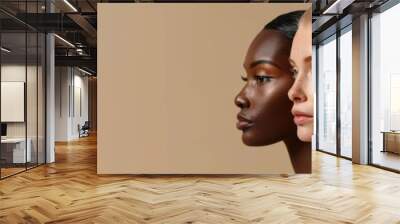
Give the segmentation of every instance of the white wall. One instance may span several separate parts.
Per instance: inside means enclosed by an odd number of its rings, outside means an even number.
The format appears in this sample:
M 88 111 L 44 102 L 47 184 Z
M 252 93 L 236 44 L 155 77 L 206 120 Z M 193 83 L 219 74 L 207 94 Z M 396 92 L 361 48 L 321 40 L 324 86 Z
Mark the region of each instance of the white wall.
M 25 78 L 26 74 L 26 69 L 27 69 L 27 74 L 30 75 L 34 74 L 36 77 L 36 67 L 32 66 L 27 66 L 27 68 L 23 65 L 13 64 L 7 65 L 1 65 L 1 81 L 6 81 L 4 82 L 11 81 L 26 82 Z M 7 137 L 25 137 L 25 122 L 7 122 Z M 28 122 L 35 121 L 36 123 L 36 114 L 28 113 Z M 28 97 L 36 97 L 36 88 L 33 93 L 27 93 Z M 34 125 L 28 125 L 29 128 Z M 32 79 L 28 77 L 28 81 Z M 30 115 L 34 115 L 34 117 L 30 117 Z M 27 101 L 32 101 L 31 99 Z M 33 84 L 36 85 L 36 83 Z M 29 132 L 28 135 L 29 138 Z M 36 109 L 36 105 L 35 106 Z
M 30 140 L 31 146 L 32 156 L 34 163 L 38 157 L 40 163 L 44 163 L 44 147 L 45 143 L 44 136 L 45 132 L 44 127 L 45 123 L 44 118 L 44 81 L 43 79 L 44 75 L 40 66 L 39 67 L 28 65 L 26 68 L 25 64 L 19 64 L 16 63 L 12 64 L 5 64 L 1 66 L 1 82 L 14 81 L 26 83 L 26 108 L 22 108 L 26 111 L 27 119 L 25 122 L 7 122 L 7 137 L 11 138 L 16 137 L 18 138 L 27 136 Z M 38 151 L 39 157 L 35 156 Z
M 55 130 L 55 141 L 67 141 L 79 138 L 78 128 L 78 124 L 83 125 L 88 119 L 88 77 L 75 68 L 69 67 L 56 67 L 55 96 L 55 121 L 56 125 Z M 81 113 L 79 108 L 81 104 Z
M 78 124 L 83 125 L 85 121 L 88 121 L 88 76 L 84 76 L 80 75 L 83 73 L 78 73 L 78 76 L 75 72 L 74 79 L 74 94 L 73 99 L 76 101 L 71 104 L 74 104 L 74 108 L 72 108 L 72 116 L 71 125 L 72 129 L 71 131 L 71 135 L 75 138 L 79 137 L 78 129 L 77 128 Z
M 1 68 L 1 80 L 4 81 L 20 81 L 25 82 L 25 76 L 26 72 L 25 70 L 26 68 L 24 63 L 24 65 L 12 64 L 8 65 L 2 65 Z M 24 122 L 10 122 L 12 123 L 7 123 L 7 137 L 25 137 L 25 126 L 26 126 Z M 32 69 L 32 67 L 27 67 L 28 71 Z M 32 72 L 28 72 L 29 75 Z

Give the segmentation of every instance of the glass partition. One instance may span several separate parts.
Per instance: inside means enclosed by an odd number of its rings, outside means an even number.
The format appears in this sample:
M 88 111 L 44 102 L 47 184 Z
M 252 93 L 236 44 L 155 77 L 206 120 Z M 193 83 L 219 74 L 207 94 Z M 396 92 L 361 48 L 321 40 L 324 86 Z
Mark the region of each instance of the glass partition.
M 1 179 L 37 166 L 41 164 L 45 163 L 45 72 L 45 61 L 46 57 L 45 46 L 46 42 L 45 35 L 31 26 L 17 19 L 11 14 L 0 12 L 0 44 L 1 50 L 0 65 L 1 69 L 0 78 L 1 83 L 0 88 L 1 95 L 0 100 L 1 104 L 0 108 L 1 130 L 0 159 L 0 177 Z M 0 7 L 10 9 L 16 10 L 16 15 L 20 16 L 27 12 L 30 13 L 39 13 L 43 11 L 44 1 L 1 1 Z
M 400 102 L 398 97 L 400 94 L 400 69 L 398 59 L 398 52 L 400 52 L 400 45 L 397 43 L 400 38 L 400 34 L 395 27 L 398 27 L 398 21 L 400 21 L 400 3 L 384 12 L 374 15 L 371 19 L 371 75 L 370 84 L 371 88 L 370 109 L 371 107 L 370 116 L 371 124 L 370 128 L 371 146 L 371 162 L 376 165 L 400 171 Z
M 352 35 L 351 26 L 350 26 L 343 30 L 341 35 L 339 39 L 340 43 L 340 103 L 340 155 L 349 158 L 353 157 L 352 156 Z
M 26 132 L 27 134 L 25 102 L 26 94 L 26 78 L 27 70 L 26 61 L 27 57 L 26 46 L 26 32 L 18 33 L 1 33 L 1 45 L 2 49 L 1 56 L 1 88 L 1 127 L 2 131 L 1 142 L 1 162 L 2 160 L 1 172 L 2 178 L 26 170 L 26 162 L 30 162 L 31 152 L 26 150 Z
M 38 158 L 37 149 L 37 134 L 38 130 L 37 123 L 38 109 L 37 105 L 38 105 L 37 99 L 38 95 L 37 81 L 38 77 L 38 65 L 37 67 L 38 59 L 38 50 L 37 48 L 38 36 L 36 32 L 28 32 L 27 35 L 27 53 L 28 51 L 27 60 L 27 78 L 26 82 L 27 94 L 26 102 L 27 124 L 27 151 L 31 153 L 29 153 L 30 159 L 28 160 L 27 167 L 30 168 L 37 165 L 37 156 Z
M 336 66 L 336 37 L 335 35 L 319 45 L 318 50 L 318 91 L 318 104 L 317 102 L 318 110 L 318 149 L 327 152 L 336 154 L 336 98 L 337 94 L 336 87 L 336 79 L 337 75 Z
M 45 102 L 46 96 L 45 97 L 46 92 L 45 90 L 46 86 L 45 82 L 46 80 L 45 76 L 46 54 L 45 47 L 46 43 L 45 34 L 41 33 L 38 33 L 38 53 L 37 76 L 37 122 L 37 146 L 38 150 L 37 161 L 39 165 L 44 164 L 46 159 L 45 142 L 45 106 L 46 106 Z

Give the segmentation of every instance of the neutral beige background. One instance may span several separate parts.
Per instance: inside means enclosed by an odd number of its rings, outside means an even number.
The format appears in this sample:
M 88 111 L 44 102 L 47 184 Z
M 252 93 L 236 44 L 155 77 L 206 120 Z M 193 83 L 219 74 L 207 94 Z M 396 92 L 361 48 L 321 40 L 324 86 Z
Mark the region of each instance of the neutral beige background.
M 238 109 L 234 104 L 234 98 L 244 84 L 239 77 L 245 72 L 242 67 L 243 59 L 250 42 L 268 21 L 285 12 L 309 8 L 309 4 L 168 4 L 99 4 L 98 13 L 98 174 L 263 174 L 294 173 L 284 143 L 261 147 L 248 147 L 241 142 L 241 133 L 235 126 Z

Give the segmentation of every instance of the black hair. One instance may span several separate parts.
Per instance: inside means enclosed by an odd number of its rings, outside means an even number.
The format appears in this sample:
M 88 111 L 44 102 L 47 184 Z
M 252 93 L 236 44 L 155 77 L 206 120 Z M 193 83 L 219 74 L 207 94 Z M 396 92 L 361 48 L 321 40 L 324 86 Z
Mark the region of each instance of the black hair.
M 300 11 L 295 11 L 280 15 L 274 19 L 266 25 L 265 25 L 264 29 L 268 29 L 280 31 L 281 32 L 291 40 L 292 40 L 298 28 L 299 21 L 305 11 L 303 10 L 298 10 Z

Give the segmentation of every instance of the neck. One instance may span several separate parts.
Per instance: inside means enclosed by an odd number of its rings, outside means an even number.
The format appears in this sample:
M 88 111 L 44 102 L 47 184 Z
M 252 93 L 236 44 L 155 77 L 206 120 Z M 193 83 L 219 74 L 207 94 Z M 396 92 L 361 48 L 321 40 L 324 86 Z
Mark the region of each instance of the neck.
M 309 142 L 302 142 L 302 141 L 298 139 L 297 135 L 295 133 L 295 135 L 288 138 L 284 140 L 284 142 L 287 148 L 295 173 L 311 173 L 311 143 Z

